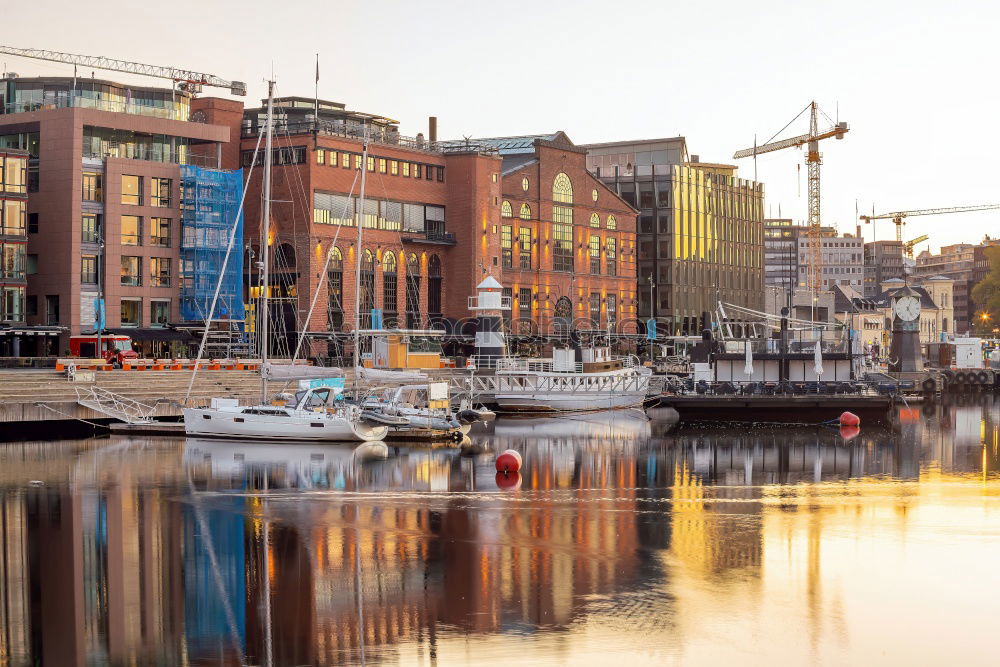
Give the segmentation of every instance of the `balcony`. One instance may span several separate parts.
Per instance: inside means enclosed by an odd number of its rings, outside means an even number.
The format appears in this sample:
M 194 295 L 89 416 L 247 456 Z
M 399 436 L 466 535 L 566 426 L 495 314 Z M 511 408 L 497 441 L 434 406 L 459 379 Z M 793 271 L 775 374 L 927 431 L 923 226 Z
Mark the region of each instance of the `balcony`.
M 407 243 L 425 244 L 438 245 L 455 246 L 457 243 L 454 233 L 443 231 L 427 231 L 422 233 L 416 232 L 414 236 L 402 236 L 402 242 Z

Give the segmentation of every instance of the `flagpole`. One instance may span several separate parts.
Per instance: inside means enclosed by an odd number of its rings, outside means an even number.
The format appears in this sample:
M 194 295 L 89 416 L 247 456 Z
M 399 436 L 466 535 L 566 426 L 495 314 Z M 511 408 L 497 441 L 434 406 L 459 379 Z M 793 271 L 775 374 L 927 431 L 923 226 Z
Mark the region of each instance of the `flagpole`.
M 316 52 L 315 84 L 314 107 L 314 125 L 313 129 L 314 139 L 314 151 L 318 149 L 319 113 L 318 93 L 319 73 L 319 54 Z

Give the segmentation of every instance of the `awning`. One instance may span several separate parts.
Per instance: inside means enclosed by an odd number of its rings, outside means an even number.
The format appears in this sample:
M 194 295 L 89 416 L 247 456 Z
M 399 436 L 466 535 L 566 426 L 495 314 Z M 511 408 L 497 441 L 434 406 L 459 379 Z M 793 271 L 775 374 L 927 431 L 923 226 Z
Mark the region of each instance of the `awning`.
M 59 336 L 65 329 L 58 327 L 17 327 L 13 328 L 0 328 L 0 336 Z
M 166 328 L 117 328 L 104 330 L 108 334 L 122 336 L 127 336 L 134 341 L 168 341 L 193 342 L 194 338 L 189 332 Z

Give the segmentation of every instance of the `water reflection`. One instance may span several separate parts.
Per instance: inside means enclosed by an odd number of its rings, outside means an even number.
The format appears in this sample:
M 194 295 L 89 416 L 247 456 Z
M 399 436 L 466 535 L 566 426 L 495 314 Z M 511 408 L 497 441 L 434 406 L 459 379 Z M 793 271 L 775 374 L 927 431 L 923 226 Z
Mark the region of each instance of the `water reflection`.
M 989 624 L 1000 608 L 992 598 L 974 593 L 1000 583 L 989 565 L 997 529 L 1000 405 L 990 400 L 972 405 L 948 405 L 903 412 L 890 429 L 865 429 L 848 443 L 836 429 L 690 430 L 667 435 L 638 411 L 536 420 L 501 420 L 472 434 L 492 452 L 514 447 L 524 455 L 525 466 L 516 491 L 499 487 L 490 453 L 470 457 L 448 448 L 241 444 L 200 440 L 122 439 L 0 445 L 0 664 L 248 664 L 465 663 L 510 658 L 551 664 L 598 661 L 609 652 L 630 653 L 635 663 L 715 663 L 754 656 L 762 662 L 865 662 L 872 654 L 924 663 L 948 659 L 984 663 Z

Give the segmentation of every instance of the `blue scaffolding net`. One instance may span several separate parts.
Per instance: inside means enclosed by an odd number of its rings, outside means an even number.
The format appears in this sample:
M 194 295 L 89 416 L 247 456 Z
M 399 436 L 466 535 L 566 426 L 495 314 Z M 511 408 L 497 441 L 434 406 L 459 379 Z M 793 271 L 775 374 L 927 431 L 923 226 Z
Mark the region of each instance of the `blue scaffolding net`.
M 182 279 L 180 312 L 183 320 L 192 322 L 207 320 L 216 287 L 220 279 L 234 220 L 238 212 L 243 190 L 242 170 L 216 170 L 184 165 L 181 169 L 182 201 L 182 236 L 181 247 Z M 245 318 L 242 283 L 243 267 L 243 219 L 241 214 L 235 229 L 235 240 L 225 271 L 217 304 L 211 320 L 218 321 L 242 322 Z

